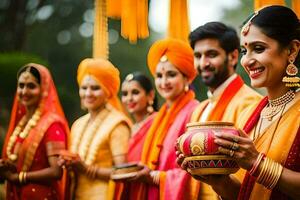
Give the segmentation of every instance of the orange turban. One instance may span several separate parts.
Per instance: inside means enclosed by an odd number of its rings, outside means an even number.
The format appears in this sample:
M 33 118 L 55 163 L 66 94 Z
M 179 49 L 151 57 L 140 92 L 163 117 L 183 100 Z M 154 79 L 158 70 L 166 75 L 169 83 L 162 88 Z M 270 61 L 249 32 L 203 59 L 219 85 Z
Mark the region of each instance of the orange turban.
M 94 59 L 90 58 L 86 58 L 88 59 L 85 59 L 79 64 L 77 74 L 77 81 L 80 86 L 83 79 L 86 75 L 89 75 L 93 77 L 99 84 L 106 94 L 108 94 L 109 102 L 111 104 L 116 108 L 119 110 L 122 110 L 120 102 L 118 102 L 117 95 L 120 86 L 120 82 L 119 71 L 112 63 L 107 60 L 100 58 Z
M 148 65 L 152 75 L 155 75 L 157 66 L 163 56 L 166 56 L 167 60 L 171 62 L 175 67 L 187 77 L 190 82 L 192 82 L 196 75 L 196 70 L 195 70 L 193 61 L 194 61 L 193 51 L 191 47 L 186 43 L 180 40 L 176 39 L 172 39 L 168 38 L 169 39 L 165 39 L 157 41 L 153 44 L 149 51 L 148 56 Z

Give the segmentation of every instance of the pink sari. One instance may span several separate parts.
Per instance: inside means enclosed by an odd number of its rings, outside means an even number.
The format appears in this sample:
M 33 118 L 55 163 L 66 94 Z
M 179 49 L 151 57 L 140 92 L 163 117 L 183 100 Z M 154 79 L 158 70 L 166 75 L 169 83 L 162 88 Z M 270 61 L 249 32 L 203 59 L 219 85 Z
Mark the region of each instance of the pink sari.
M 198 104 L 198 101 L 192 100 L 183 107 L 183 108 L 178 114 L 169 129 L 163 143 L 161 151 L 159 157 L 158 165 L 156 170 L 160 170 L 164 177 L 160 183 L 159 187 L 150 185 L 148 188 L 148 193 L 147 195 L 149 200 L 156 200 L 160 199 L 160 195 L 163 199 L 170 200 L 176 200 L 187 199 L 188 197 L 186 196 L 189 190 L 188 183 L 191 178 L 190 175 L 183 170 L 178 166 L 176 162 L 175 145 L 177 138 L 184 133 L 186 129 L 186 125 L 190 120 L 191 114 Z

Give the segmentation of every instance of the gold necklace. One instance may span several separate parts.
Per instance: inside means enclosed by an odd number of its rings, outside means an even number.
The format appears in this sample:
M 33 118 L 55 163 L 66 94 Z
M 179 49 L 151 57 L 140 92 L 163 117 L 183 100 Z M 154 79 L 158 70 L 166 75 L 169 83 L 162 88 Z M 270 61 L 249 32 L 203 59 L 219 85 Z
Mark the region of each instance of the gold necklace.
M 36 110 L 30 119 L 26 124 L 26 126 L 25 125 L 26 119 L 24 115 L 15 128 L 12 134 L 9 139 L 7 146 L 6 151 L 8 158 L 12 161 L 16 161 L 18 157 L 17 154 L 13 153 L 12 154 L 13 148 L 14 146 L 18 137 L 25 139 L 28 135 L 30 131 L 37 123 L 40 118 L 41 114 L 41 110 L 37 109 Z M 24 130 L 23 128 L 24 126 L 25 126 Z M 21 130 L 23 129 L 23 131 Z
M 88 151 L 90 147 L 90 145 L 93 140 L 94 136 L 96 133 L 100 125 L 102 120 L 103 120 L 103 116 L 101 114 L 102 112 L 100 111 L 97 115 L 93 122 L 91 123 L 90 127 L 88 127 L 89 125 L 88 124 L 90 120 L 90 117 L 88 118 L 79 134 L 74 141 L 74 142 L 71 147 L 71 151 L 75 153 L 78 153 L 81 158 L 81 159 L 85 161 L 87 154 Z M 83 135 L 86 135 L 86 138 L 85 136 L 83 140 Z
M 289 91 L 280 97 L 273 100 L 268 100 L 269 102 L 267 106 L 262 110 L 261 114 L 261 118 L 266 119 L 267 119 L 270 121 L 272 120 L 274 116 L 275 116 L 284 108 L 286 104 L 292 101 L 295 97 L 295 93 L 293 90 L 289 90 Z

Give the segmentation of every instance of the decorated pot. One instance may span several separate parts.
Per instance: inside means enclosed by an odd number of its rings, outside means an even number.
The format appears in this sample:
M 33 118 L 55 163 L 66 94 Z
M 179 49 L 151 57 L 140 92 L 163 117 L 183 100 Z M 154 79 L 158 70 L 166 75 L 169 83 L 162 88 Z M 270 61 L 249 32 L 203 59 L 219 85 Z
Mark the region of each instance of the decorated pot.
M 239 168 L 236 162 L 230 157 L 226 155 L 223 155 L 218 152 L 218 145 L 214 143 L 215 133 L 220 132 L 225 132 L 230 134 L 239 135 L 239 131 L 235 128 L 233 123 L 225 122 L 214 122 L 212 121 L 203 123 L 199 122 L 191 123 L 187 124 L 187 131 L 177 139 L 177 150 L 184 154 L 185 158 L 183 162 L 187 162 L 187 169 L 191 174 L 196 175 L 219 174 L 226 174 L 235 173 Z

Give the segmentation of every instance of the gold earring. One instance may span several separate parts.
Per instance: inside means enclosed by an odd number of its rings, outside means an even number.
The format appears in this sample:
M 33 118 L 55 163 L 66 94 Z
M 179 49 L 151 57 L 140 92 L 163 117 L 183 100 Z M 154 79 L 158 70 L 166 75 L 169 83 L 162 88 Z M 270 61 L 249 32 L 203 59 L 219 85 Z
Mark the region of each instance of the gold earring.
M 288 66 L 286 68 L 286 72 L 287 76 L 284 76 L 282 80 L 282 82 L 284 82 L 286 87 L 300 87 L 300 78 L 296 76 L 298 73 L 298 69 L 295 65 L 294 63 L 295 59 L 290 57 Z
M 189 88 L 189 85 L 187 83 L 184 88 L 184 91 L 187 92 L 188 92 Z
M 147 112 L 151 114 L 152 113 L 154 112 L 153 103 L 154 103 L 153 100 L 150 100 L 148 101 Z

